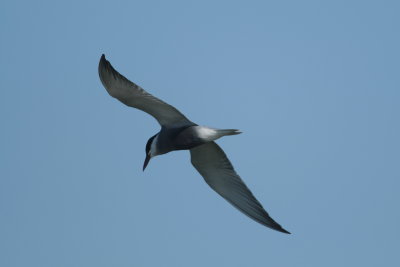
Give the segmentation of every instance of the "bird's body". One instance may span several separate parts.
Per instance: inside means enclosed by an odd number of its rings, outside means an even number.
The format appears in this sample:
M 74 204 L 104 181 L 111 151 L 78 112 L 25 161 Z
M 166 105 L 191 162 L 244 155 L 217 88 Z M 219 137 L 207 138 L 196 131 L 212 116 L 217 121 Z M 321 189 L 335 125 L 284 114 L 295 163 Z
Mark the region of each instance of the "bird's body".
M 192 122 L 174 107 L 151 95 L 137 85 L 133 83 L 117 72 L 106 59 L 103 54 L 99 63 L 99 73 L 100 79 L 110 95 L 127 105 L 144 111 L 154 117 L 161 124 L 161 130 L 149 139 L 146 145 L 146 157 L 143 168 L 144 170 L 152 157 L 164 154 L 176 150 L 190 150 L 192 164 L 203 177 L 209 186 L 234 206 L 251 218 L 260 223 L 275 230 L 285 233 L 289 233 L 271 218 L 237 174 L 229 160 L 223 151 L 214 141 L 224 136 L 240 134 L 241 132 L 235 129 L 217 129 L 204 126 L 200 126 Z
M 231 135 L 240 134 L 239 130 L 231 129 L 215 129 L 204 126 L 200 126 L 193 124 L 195 125 L 190 125 L 178 127 L 162 127 L 159 133 L 158 132 L 152 142 L 152 146 L 150 148 L 150 153 L 153 155 L 159 155 L 167 153 L 176 150 L 189 150 L 193 148 L 202 144 L 216 140 L 221 137 L 227 135 Z

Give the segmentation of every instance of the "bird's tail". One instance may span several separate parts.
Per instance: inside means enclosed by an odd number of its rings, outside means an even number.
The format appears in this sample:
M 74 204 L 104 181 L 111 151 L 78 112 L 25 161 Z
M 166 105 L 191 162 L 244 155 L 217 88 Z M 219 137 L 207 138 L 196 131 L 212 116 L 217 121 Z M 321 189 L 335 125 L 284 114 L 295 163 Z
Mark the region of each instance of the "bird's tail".
M 236 135 L 241 133 L 239 130 L 235 129 L 220 129 L 212 128 L 204 126 L 194 126 L 193 129 L 194 133 L 193 133 L 197 138 L 203 142 L 208 142 L 216 140 L 224 136 L 231 135 Z
M 217 135 L 221 136 L 222 138 L 222 136 L 233 135 L 241 134 L 242 132 L 236 129 L 216 129 L 217 133 Z

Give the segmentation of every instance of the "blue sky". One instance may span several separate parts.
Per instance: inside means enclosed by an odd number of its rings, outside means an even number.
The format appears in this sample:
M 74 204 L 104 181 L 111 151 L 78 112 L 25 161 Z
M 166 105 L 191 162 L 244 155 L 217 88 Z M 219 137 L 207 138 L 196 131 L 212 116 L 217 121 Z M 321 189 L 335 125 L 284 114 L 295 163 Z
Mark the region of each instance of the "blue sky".
M 1 142 L 0 159 L 0 266 L 9 266 L 326 266 L 399 266 L 400 140 L 399 7 L 398 1 L 86 1 L 2 1 L 0 5 L 1 60 L 0 99 Z M 143 174 L 141 169 L 145 155 L 145 142 L 160 129 L 155 120 L 142 112 L 126 107 L 108 95 L 98 79 L 97 65 L 102 52 L 118 70 L 153 94 L 175 106 L 196 123 L 221 128 L 237 128 L 243 131 L 241 135 L 223 138 L 219 142 L 244 180 L 272 217 L 294 234 L 285 235 L 260 226 L 236 210 L 211 190 L 191 165 L 188 151 L 175 152 L 154 159 Z

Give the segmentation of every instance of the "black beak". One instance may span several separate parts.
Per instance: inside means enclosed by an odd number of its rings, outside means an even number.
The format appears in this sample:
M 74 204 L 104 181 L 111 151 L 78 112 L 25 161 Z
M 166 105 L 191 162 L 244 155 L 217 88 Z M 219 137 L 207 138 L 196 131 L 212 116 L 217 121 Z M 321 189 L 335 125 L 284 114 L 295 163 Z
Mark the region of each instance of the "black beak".
M 143 171 L 144 171 L 148 164 L 151 158 L 147 153 L 146 156 L 143 167 Z

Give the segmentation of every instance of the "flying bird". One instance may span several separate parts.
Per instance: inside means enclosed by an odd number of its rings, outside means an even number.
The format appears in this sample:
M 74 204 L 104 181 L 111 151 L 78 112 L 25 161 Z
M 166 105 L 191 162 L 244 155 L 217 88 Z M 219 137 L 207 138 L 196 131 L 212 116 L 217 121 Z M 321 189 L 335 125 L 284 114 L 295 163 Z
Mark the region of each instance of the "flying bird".
M 110 95 L 128 106 L 139 109 L 149 114 L 155 118 L 161 126 L 161 130 L 147 141 L 145 150 L 146 155 L 143 167 L 143 172 L 151 159 L 152 158 L 176 150 L 190 150 L 192 164 L 211 188 L 235 207 L 249 217 L 261 224 L 280 232 L 291 234 L 272 219 L 235 171 L 231 163 L 224 152 L 214 141 L 224 136 L 235 135 L 242 133 L 235 129 L 219 129 L 196 125 L 174 107 L 157 98 L 146 91 L 117 72 L 103 54 L 101 57 L 98 68 L 99 76 L 102 83 Z

